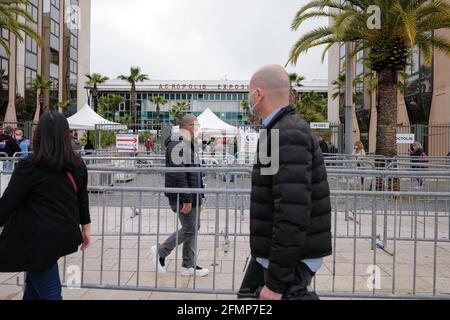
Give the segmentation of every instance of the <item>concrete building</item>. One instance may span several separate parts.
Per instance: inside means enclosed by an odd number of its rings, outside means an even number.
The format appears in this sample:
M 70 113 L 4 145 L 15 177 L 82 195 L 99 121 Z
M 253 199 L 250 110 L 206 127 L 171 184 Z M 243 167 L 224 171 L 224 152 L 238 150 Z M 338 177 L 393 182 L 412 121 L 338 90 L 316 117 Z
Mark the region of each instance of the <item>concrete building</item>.
M 195 115 L 201 114 L 205 109 L 209 108 L 223 120 L 231 124 L 236 125 L 241 124 L 245 119 L 241 104 L 243 100 L 248 100 L 248 85 L 249 81 L 233 81 L 229 80 L 219 81 L 197 81 L 152 80 L 137 84 L 137 101 L 138 105 L 137 109 L 139 121 L 145 123 L 152 123 L 156 118 L 156 106 L 149 99 L 156 96 L 163 96 L 167 101 L 166 105 L 161 106 L 161 120 L 166 122 L 170 120 L 169 109 L 179 101 L 187 101 L 190 107 L 189 112 Z M 122 117 L 131 112 L 130 91 L 130 84 L 124 81 L 118 80 L 110 80 L 105 83 L 98 85 L 99 97 L 106 94 L 111 93 L 123 96 L 126 101 L 119 106 L 117 117 Z M 301 94 L 307 92 L 314 91 L 326 97 L 328 90 L 326 80 L 315 80 L 311 81 L 302 81 L 303 86 L 295 89 Z
M 32 113 L 39 104 L 38 97 L 29 84 L 40 74 L 46 79 L 53 79 L 53 87 L 44 94 L 44 106 L 55 106 L 58 102 L 71 100 L 72 104 L 69 109 L 69 113 L 73 113 L 87 102 L 87 95 L 84 89 L 85 74 L 90 72 L 90 14 L 91 7 L 90 0 L 30 0 L 27 10 L 36 22 L 25 21 L 38 32 L 44 42 L 43 46 L 38 46 L 35 40 L 27 35 L 24 36 L 25 41 L 21 42 L 13 35 L 5 30 L 0 30 L 0 34 L 10 45 L 10 56 L 0 47 L 1 86 L 0 91 L 0 118 L 6 121 L 17 122 L 17 114 L 21 115 L 25 112 Z

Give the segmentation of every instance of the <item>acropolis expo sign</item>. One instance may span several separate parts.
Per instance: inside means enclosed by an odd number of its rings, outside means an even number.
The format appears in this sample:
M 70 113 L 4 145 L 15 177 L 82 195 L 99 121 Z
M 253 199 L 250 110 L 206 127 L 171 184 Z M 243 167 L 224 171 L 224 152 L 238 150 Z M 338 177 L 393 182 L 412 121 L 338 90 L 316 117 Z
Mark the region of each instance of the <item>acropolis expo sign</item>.
M 248 91 L 249 89 L 248 85 L 238 84 L 220 84 L 216 85 L 196 84 L 171 84 L 165 83 L 167 84 L 160 84 L 159 88 L 160 90 L 183 91 Z

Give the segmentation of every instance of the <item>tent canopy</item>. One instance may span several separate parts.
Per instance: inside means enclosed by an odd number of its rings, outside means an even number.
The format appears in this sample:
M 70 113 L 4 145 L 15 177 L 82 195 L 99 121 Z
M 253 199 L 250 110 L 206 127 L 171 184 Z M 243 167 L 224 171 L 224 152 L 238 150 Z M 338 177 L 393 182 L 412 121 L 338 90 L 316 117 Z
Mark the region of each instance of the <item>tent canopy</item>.
M 218 117 L 208 108 L 199 116 L 198 115 L 198 119 L 200 126 L 200 131 L 203 133 L 212 134 L 217 133 L 221 134 L 225 133 L 227 135 L 237 135 L 239 130 L 235 127 L 223 121 Z
M 74 115 L 68 118 L 67 120 L 69 124 L 70 129 L 75 130 L 85 130 L 92 131 L 96 129 L 96 125 L 105 125 L 105 129 L 102 128 L 102 130 L 126 130 L 127 126 L 112 122 L 107 120 L 103 118 L 94 111 L 90 106 L 86 104 L 83 108 Z M 112 128 L 107 128 L 109 124 Z
M 197 117 L 200 125 L 200 133 L 208 135 L 234 136 L 239 135 L 239 129 L 223 121 L 218 117 L 208 108 L 201 114 L 201 115 Z M 174 126 L 172 129 L 172 133 L 177 134 L 179 133 L 179 126 Z

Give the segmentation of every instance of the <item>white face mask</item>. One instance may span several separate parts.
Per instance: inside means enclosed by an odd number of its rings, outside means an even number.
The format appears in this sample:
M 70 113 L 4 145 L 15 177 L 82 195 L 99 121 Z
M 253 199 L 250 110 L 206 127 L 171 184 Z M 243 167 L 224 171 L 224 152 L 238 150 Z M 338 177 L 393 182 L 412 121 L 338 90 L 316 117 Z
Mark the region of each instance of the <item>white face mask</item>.
M 254 91 L 249 93 L 248 101 L 249 103 L 249 113 L 255 115 L 255 109 L 259 103 L 259 102 L 254 104 L 252 103 L 251 98 L 257 91 L 257 90 Z

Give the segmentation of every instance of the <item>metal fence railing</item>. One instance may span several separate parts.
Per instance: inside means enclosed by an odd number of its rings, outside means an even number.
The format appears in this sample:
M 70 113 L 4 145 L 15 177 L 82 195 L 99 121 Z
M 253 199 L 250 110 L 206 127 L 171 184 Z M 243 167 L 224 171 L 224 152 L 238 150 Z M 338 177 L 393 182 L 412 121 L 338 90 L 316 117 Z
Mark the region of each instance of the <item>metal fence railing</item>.
M 71 287 L 77 282 L 69 270 L 79 270 L 81 287 L 88 288 L 196 293 L 235 294 L 239 288 L 249 257 L 249 217 L 251 180 L 251 167 L 238 166 L 194 168 L 166 168 L 159 165 L 120 167 L 105 166 L 101 161 L 112 161 L 94 157 L 85 159 L 89 164 L 90 184 L 89 188 L 93 238 L 93 244 L 86 253 L 78 253 L 60 260 L 63 283 Z M 418 171 L 407 168 L 388 170 L 369 166 L 364 168 L 353 165 L 328 165 L 328 177 L 331 189 L 332 215 L 333 255 L 325 259 L 325 263 L 314 280 L 313 287 L 322 297 L 416 298 L 431 298 L 450 299 L 449 265 L 450 261 L 450 171 L 434 168 Z M 204 209 L 196 211 L 200 216 L 200 227 L 197 232 L 198 264 L 211 270 L 209 277 L 183 277 L 179 274 L 181 263 L 181 247 L 167 258 L 167 274 L 156 274 L 156 263 L 152 259 L 150 248 L 181 227 L 164 194 L 168 192 L 177 194 L 187 192 L 197 195 L 205 194 Z M 203 172 L 207 189 L 164 189 L 164 173 L 179 171 Z M 108 184 L 93 176 L 112 176 L 120 174 L 134 176 L 132 181 Z M 398 181 L 394 192 L 388 187 L 392 180 Z M 134 165 L 139 160 L 130 157 Z M 376 188 L 380 181 L 384 188 Z M 2 172 L 2 178 L 11 174 Z

